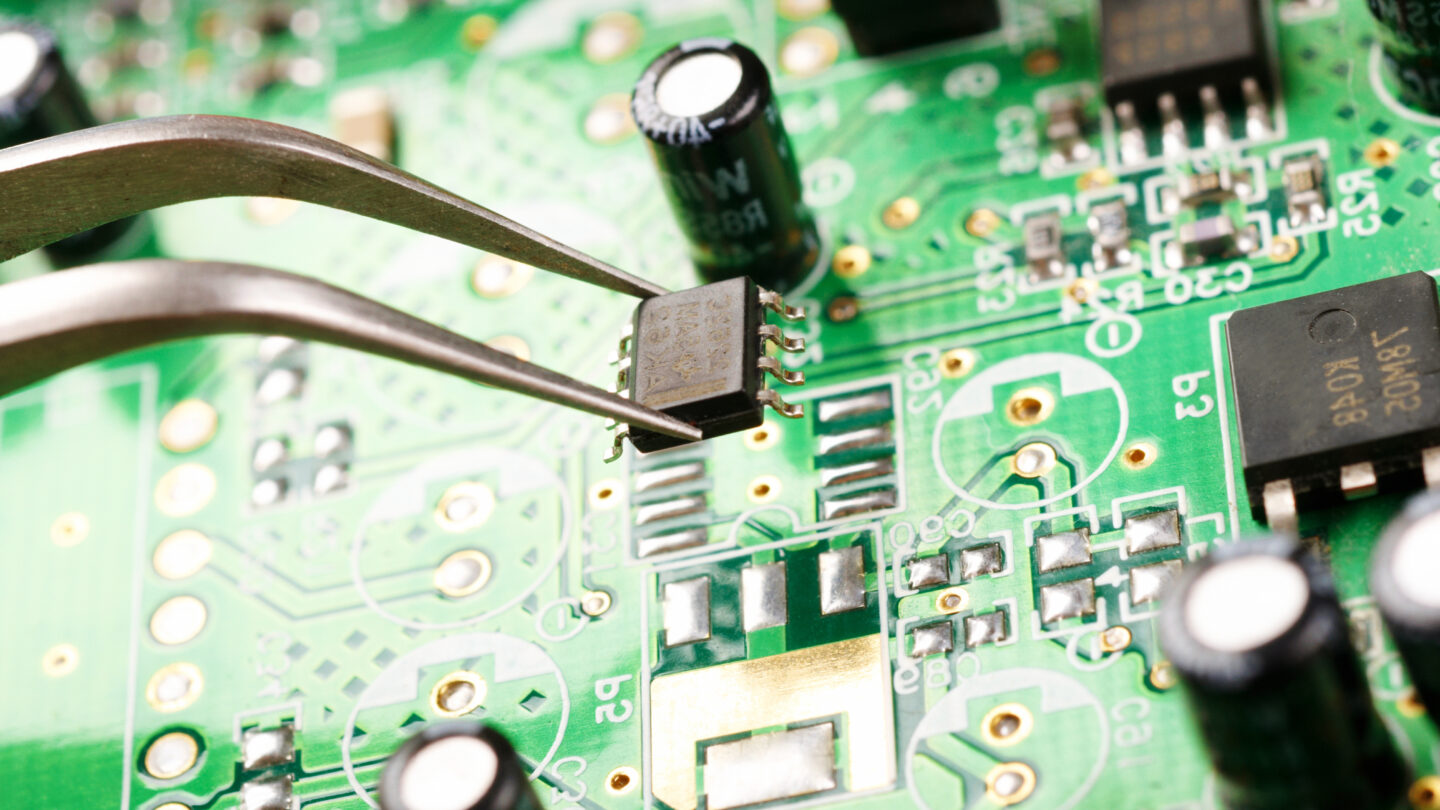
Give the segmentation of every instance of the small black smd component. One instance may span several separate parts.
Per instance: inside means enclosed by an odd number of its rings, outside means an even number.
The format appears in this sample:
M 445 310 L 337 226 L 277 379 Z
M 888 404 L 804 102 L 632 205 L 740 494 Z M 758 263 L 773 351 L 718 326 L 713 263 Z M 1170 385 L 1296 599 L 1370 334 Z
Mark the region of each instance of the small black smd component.
M 833 8 L 845 22 L 857 51 L 864 55 L 881 55 L 929 44 L 968 37 L 996 29 L 1000 24 L 999 0 L 837 0 L 833 0 Z
M 765 312 L 775 312 L 787 320 L 802 320 L 804 311 L 785 306 L 780 296 L 743 277 L 646 299 L 636 309 L 628 337 L 622 341 L 618 390 L 627 392 L 630 399 L 700 427 L 707 439 L 761 425 L 766 404 L 787 417 L 798 418 L 804 414 L 800 406 L 787 404 L 765 384 L 766 372 L 788 385 L 804 384 L 804 374 L 784 370 L 777 359 L 766 354 L 767 343 L 793 353 L 804 350 L 804 340 L 787 338 L 778 327 L 766 323 Z M 616 435 L 615 458 L 620 450 L 620 439 L 626 435 L 639 451 L 649 452 L 683 444 L 683 440 L 631 426 Z
M 1152 119 L 1158 115 L 1157 99 L 1163 94 L 1172 94 L 1182 107 L 1198 107 L 1201 87 L 1213 86 L 1224 100 L 1241 103 L 1241 82 L 1251 78 L 1268 89 L 1270 78 L 1260 0 L 1100 0 L 1102 72 L 1106 100 L 1112 106 L 1129 101 L 1142 117 Z
M 1415 488 L 1426 482 L 1425 466 L 1436 467 L 1440 444 L 1440 307 L 1434 281 L 1425 273 L 1415 272 L 1235 312 L 1227 326 L 1231 373 L 1247 491 L 1254 517 L 1282 528 L 1294 528 L 1295 512 L 1380 492 Z

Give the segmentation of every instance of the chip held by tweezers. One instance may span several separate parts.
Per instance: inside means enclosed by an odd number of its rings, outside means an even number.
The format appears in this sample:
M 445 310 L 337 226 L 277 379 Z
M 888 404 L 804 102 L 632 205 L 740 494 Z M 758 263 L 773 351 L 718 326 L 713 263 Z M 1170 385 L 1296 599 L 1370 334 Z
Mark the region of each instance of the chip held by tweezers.
M 786 306 L 780 296 L 742 277 L 643 300 L 636 309 L 629 333 L 621 342 L 618 390 L 632 400 L 700 427 L 707 439 L 759 426 L 767 405 L 788 418 L 803 416 L 802 407 L 785 403 L 776 392 L 766 386 L 766 374 L 787 385 L 802 385 L 803 373 L 787 370 L 765 350 L 771 345 L 788 352 L 804 351 L 804 340 L 786 337 L 778 327 L 766 323 L 767 311 L 791 322 L 804 319 L 804 311 Z M 622 438 L 628 437 L 637 450 L 650 452 L 684 444 L 684 440 L 629 425 L 617 431 L 612 459 L 619 456 Z
M 1421 271 L 1238 311 L 1231 316 L 1227 328 L 1231 372 L 1247 490 L 1255 518 L 1274 524 L 1278 514 L 1310 509 L 1379 492 L 1411 489 L 1427 484 L 1424 459 L 1440 446 L 1440 306 L 1434 280 Z

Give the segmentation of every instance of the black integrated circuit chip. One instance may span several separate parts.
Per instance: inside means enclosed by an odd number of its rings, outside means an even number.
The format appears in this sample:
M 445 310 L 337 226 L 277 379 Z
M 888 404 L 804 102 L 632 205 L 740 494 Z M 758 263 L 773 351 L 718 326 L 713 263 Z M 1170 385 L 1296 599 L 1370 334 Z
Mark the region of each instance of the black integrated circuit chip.
M 764 321 L 759 287 L 748 278 L 741 277 L 644 300 L 636 309 L 630 346 L 631 364 L 627 375 L 630 399 L 700 427 L 707 438 L 758 426 L 763 422 L 763 404 L 758 397 L 764 386 L 764 372 L 759 365 L 762 345 L 759 328 Z M 683 444 L 682 440 L 632 426 L 628 435 L 635 448 L 647 452 Z
M 1142 117 L 1155 117 L 1157 96 L 1171 92 L 1182 107 L 1195 105 L 1201 86 L 1214 86 L 1223 99 L 1239 101 L 1241 81 L 1251 77 L 1268 89 L 1270 78 L 1260 0 L 1101 0 L 1101 28 L 1102 77 L 1108 104 L 1131 103 Z
M 1376 491 L 1397 491 L 1422 485 L 1422 451 L 1440 445 L 1440 305 L 1434 281 L 1425 273 L 1416 272 L 1235 312 L 1227 326 L 1230 364 L 1247 490 L 1255 519 L 1265 520 L 1264 493 L 1267 483 L 1289 481 L 1297 508 L 1303 510 Z

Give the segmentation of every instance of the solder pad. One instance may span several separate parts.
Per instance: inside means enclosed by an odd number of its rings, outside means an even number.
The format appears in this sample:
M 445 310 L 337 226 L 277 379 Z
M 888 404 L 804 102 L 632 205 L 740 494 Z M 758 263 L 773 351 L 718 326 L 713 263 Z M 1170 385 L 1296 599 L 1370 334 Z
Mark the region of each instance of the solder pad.
M 891 704 L 888 697 L 888 674 L 884 665 L 885 637 L 875 635 L 658 677 L 650 685 L 651 705 L 652 795 L 676 810 L 691 810 L 697 806 L 696 784 L 697 744 L 704 740 L 842 714 L 845 785 L 852 792 L 882 787 L 895 781 L 895 759 Z

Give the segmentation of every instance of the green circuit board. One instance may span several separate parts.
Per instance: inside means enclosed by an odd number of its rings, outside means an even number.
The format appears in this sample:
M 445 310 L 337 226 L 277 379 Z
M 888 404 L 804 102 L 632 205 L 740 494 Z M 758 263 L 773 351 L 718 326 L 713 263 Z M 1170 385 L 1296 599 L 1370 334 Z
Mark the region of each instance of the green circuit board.
M 1165 258 L 1185 217 L 1162 202 L 1188 158 L 1121 162 L 1116 129 L 1102 101 L 1095 5 L 1087 0 L 1005 0 L 1000 30 L 876 59 L 857 56 L 841 19 L 822 2 L 719 0 L 623 4 L 620 0 L 143 2 L 134 17 L 92 0 L 8 0 L 0 9 L 53 27 L 94 108 L 107 119 L 195 112 L 250 116 L 341 137 L 347 98 L 383 96 L 397 165 L 671 290 L 699 283 L 625 100 L 649 59 L 684 38 L 722 35 L 749 44 L 770 68 L 824 245 L 815 269 L 785 298 L 810 316 L 789 327 L 809 348 L 785 361 L 809 379 L 785 394 L 809 413 L 675 451 L 602 461 L 612 439 L 600 419 L 344 349 L 245 336 L 188 340 L 83 366 L 1 400 L 0 780 L 13 807 L 239 808 L 244 785 L 287 779 L 300 808 L 366 808 L 389 755 L 417 729 L 455 713 L 481 718 L 510 738 L 548 808 L 704 808 L 706 746 L 821 718 L 835 725 L 836 784 L 792 802 L 862 808 L 993 808 L 996 774 L 1019 763 L 1031 778 L 1019 808 L 1216 808 L 1215 778 L 1155 629 L 1163 601 L 1135 601 L 1132 569 L 1193 559 L 1259 530 L 1243 482 L 1224 325 L 1235 310 L 1435 266 L 1440 120 L 1401 107 L 1381 70 L 1374 20 L 1356 0 L 1263 2 L 1276 76 L 1269 131 L 1194 158 L 1249 175 L 1249 192 L 1220 206 L 1257 234 L 1247 254 L 1176 267 Z M 615 380 L 612 356 L 634 299 L 504 263 L 473 249 L 320 207 L 238 197 L 182 204 L 149 215 L 153 238 L 130 254 L 245 262 L 316 276 L 600 386 Z M 1300 515 L 1301 526 L 1333 566 L 1380 712 L 1417 777 L 1440 770 L 1440 738 L 1420 710 L 1367 592 L 1368 553 L 1404 497 L 1387 495 Z M 1314 226 L 1288 229 L 1282 164 L 1300 154 L 1323 162 L 1326 215 Z M 742 570 L 783 561 L 788 612 L 777 625 L 746 629 L 740 608 Z M 1089 211 L 1113 199 L 1129 208 L 1132 261 L 1101 273 L 1092 262 Z M 1046 97 L 1082 99 L 1090 159 L 1059 166 L 1045 135 Z M 1063 223 L 1062 278 L 1039 284 L 1026 275 L 1024 221 L 1053 210 Z M 704 581 L 712 626 L 700 643 L 668 645 L 665 599 Z M 1031 558 L 1036 536 L 1088 528 L 1091 561 L 1042 575 Z M 858 555 L 864 574 L 860 609 L 827 612 L 821 566 Z M 1095 611 L 1042 624 L 1041 588 L 1090 578 Z M 253 770 L 241 767 L 246 732 L 290 726 L 294 760 Z M 1141 554 L 1124 552 L 1128 520 L 1170 514 L 1181 542 Z M 829 485 L 835 453 L 889 465 L 887 476 Z M 909 588 L 911 561 L 946 554 L 952 576 L 939 586 Z M 444 573 L 460 560 L 486 572 L 474 593 L 451 589 Z M 39 252 L 0 265 L 6 281 L 51 271 Z M 1003 635 L 970 646 L 971 619 L 999 614 Z M 838 429 L 820 415 L 869 397 L 865 416 Z M 994 555 L 987 575 L 961 581 L 958 572 L 977 548 Z M 1022 724 L 1016 740 L 995 737 L 996 711 Z M 951 643 L 935 655 L 912 654 L 937 631 Z M 256 21 L 283 5 L 288 22 L 278 30 Z M 855 450 L 835 437 L 869 430 Z

